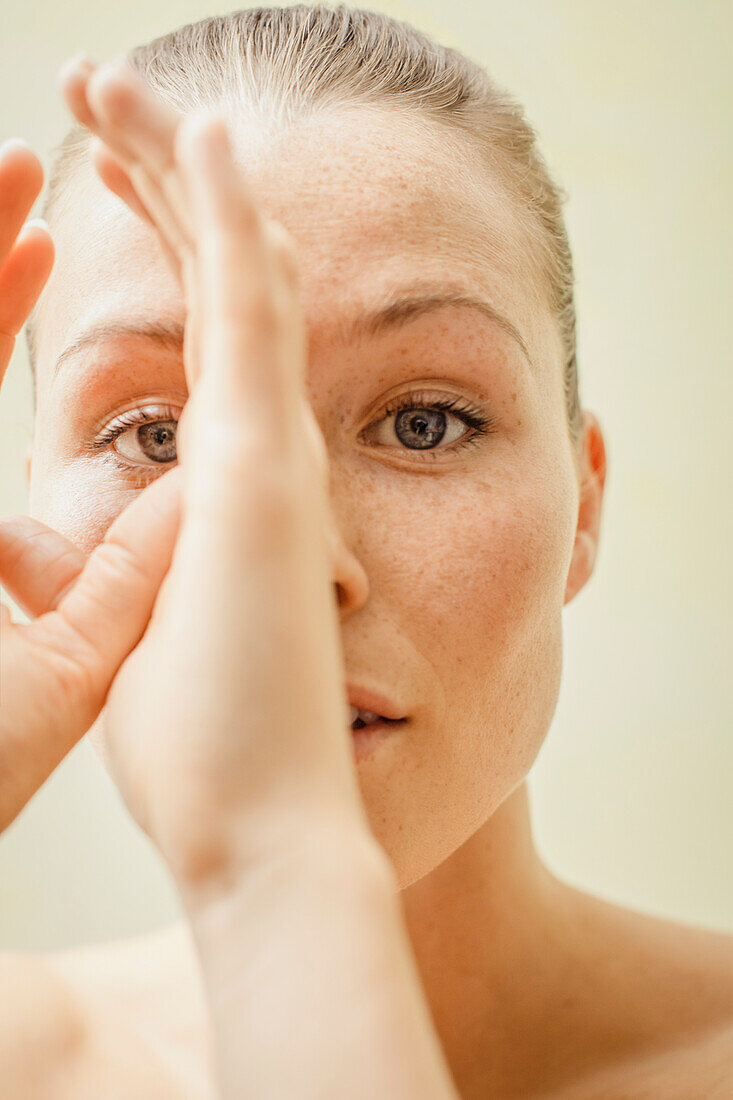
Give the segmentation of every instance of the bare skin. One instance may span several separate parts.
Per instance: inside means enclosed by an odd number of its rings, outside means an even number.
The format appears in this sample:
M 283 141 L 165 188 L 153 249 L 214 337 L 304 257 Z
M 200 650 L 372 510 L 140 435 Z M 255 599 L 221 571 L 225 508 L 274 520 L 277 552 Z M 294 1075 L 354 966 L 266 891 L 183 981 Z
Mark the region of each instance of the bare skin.
M 532 844 L 524 779 L 550 722 L 560 674 L 559 613 L 592 573 L 605 471 L 602 437 L 596 419 L 587 414 L 579 487 L 563 433 L 563 411 L 554 330 L 518 271 L 500 261 L 520 240 L 507 201 L 491 206 L 494 255 L 467 263 L 479 216 L 475 209 L 464 226 L 434 197 L 455 187 L 463 199 L 475 192 L 472 169 L 428 144 L 392 116 L 370 121 L 369 141 L 360 143 L 363 120 L 330 121 L 324 133 L 291 141 L 247 163 L 267 206 L 299 240 L 311 331 L 311 392 L 332 453 L 340 531 L 369 581 L 365 590 L 348 581 L 342 630 L 354 670 L 370 668 L 419 711 L 422 726 L 399 760 L 375 758 L 359 766 L 359 781 L 373 830 L 396 865 L 409 934 L 435 1024 L 461 1096 L 576 1100 L 729 1095 L 732 1081 L 733 957 L 730 938 L 631 913 L 574 890 L 547 872 Z M 111 315 L 121 303 L 131 315 L 156 302 L 156 316 L 180 316 L 180 297 L 151 237 L 88 174 L 82 181 L 85 202 L 68 208 L 53 231 L 60 257 L 44 306 L 36 445 L 30 480 L 33 513 L 89 553 L 136 491 L 132 479 L 92 468 L 78 453 L 87 417 L 110 419 L 120 405 L 185 402 L 180 356 L 129 337 L 85 354 L 70 381 L 51 383 L 51 364 L 82 327 L 77 302 L 95 273 L 89 315 Z M 198 978 L 185 923 L 147 939 L 38 957 L 6 957 L 5 1003 L 7 1007 L 5 1062 L 19 1077 L 18 1095 L 134 1094 L 208 1097 L 205 1024 Z M 470 365 L 480 368 L 506 433 L 493 438 L 501 457 L 448 462 L 443 478 L 391 460 L 363 472 L 350 459 L 335 413 L 359 402 L 350 387 L 367 375 L 370 402 L 393 382 L 443 392 L 454 372 L 471 394 Z M 490 338 L 466 319 L 428 316 L 360 348 L 339 346 L 331 322 L 354 287 L 366 292 L 379 278 L 405 284 L 414 273 L 444 277 L 462 267 L 523 332 L 536 373 L 529 382 L 505 333 L 492 328 Z M 452 597 L 444 616 L 426 599 L 442 586 Z M 96 507 L 80 518 L 73 505 L 81 492 L 91 495 Z M 64 397 L 76 403 L 80 418 L 70 427 Z M 91 737 L 104 755 L 104 726 L 99 720 Z M 403 179 L 428 181 L 406 196 Z M 444 510 L 448 498 L 463 506 L 452 519 Z M 461 731 L 459 763 L 448 749 Z M 424 592 L 416 580 L 426 570 L 431 580 Z M 517 692 L 512 677 L 519 669 L 526 676 Z M 376 664 L 386 645 L 392 660 Z
M 490 918 L 490 930 L 507 947 L 508 957 L 487 950 L 489 936 L 475 935 L 475 913 L 459 904 L 470 886 L 461 864 L 468 854 L 450 859 L 444 872 L 465 884 L 457 897 L 448 893 L 452 914 L 432 936 L 409 920 L 410 934 L 437 1026 L 461 1096 L 466 1099 L 523 1097 L 529 1100 L 689 1100 L 690 1096 L 726 1100 L 730 1093 L 733 1046 L 733 971 L 730 937 L 635 913 L 580 892 L 547 874 L 547 922 L 544 935 L 535 927 L 539 906 L 534 900 L 526 926 L 518 933 L 509 919 Z M 83 1051 L 94 1052 L 100 1020 L 105 1021 L 104 1035 L 115 1034 L 117 1025 L 133 1020 L 137 1032 L 122 1031 L 117 1038 L 121 1062 L 126 1052 L 137 1068 L 147 1063 L 151 1091 L 174 1066 L 186 1098 L 208 1097 L 205 1014 L 199 978 L 185 920 L 135 940 L 58 952 L 44 958 L 48 980 L 58 980 L 71 996 L 85 1036 Z M 505 832 L 521 832 L 527 804 L 522 790 L 499 810 L 491 845 L 504 852 Z M 500 1005 L 477 980 L 475 1001 L 465 974 L 475 969 L 503 993 Z M 84 1053 L 80 1071 L 105 1075 Z M 465 997 L 462 1016 L 450 1001 L 459 988 Z M 447 884 L 429 883 L 439 902 Z

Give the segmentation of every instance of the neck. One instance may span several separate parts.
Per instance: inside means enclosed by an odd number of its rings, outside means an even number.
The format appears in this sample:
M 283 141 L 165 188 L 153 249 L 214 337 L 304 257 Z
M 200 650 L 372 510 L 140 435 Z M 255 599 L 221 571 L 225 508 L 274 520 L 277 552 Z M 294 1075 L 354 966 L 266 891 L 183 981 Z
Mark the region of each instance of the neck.
M 492 1089 L 532 1074 L 530 1063 L 536 1062 L 546 1024 L 567 994 L 563 978 L 563 962 L 567 963 L 562 934 L 565 918 L 563 885 L 548 872 L 538 855 L 532 841 L 527 790 L 524 781 L 470 839 L 431 873 L 402 891 L 403 910 L 428 1002 L 453 1076 L 464 1097 L 478 1095 L 491 1082 Z

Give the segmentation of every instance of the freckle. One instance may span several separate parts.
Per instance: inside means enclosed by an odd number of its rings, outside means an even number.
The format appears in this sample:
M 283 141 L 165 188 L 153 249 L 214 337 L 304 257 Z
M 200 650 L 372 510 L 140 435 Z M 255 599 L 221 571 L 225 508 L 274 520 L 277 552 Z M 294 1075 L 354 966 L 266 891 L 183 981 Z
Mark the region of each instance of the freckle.
M 513 401 L 516 402 L 517 398 L 517 396 L 516 392 L 513 392 L 511 396 Z

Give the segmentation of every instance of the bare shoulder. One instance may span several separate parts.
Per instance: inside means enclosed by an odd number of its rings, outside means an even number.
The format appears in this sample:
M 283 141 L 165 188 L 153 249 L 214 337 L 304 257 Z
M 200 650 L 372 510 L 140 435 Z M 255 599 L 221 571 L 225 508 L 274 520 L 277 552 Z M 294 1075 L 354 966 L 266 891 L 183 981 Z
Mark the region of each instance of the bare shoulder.
M 704 1084 L 703 1094 L 710 1100 L 728 1100 L 733 1094 L 733 1023 L 728 1023 L 718 1030 L 693 1044 L 691 1049 L 678 1053 L 678 1066 L 681 1078 L 685 1073 L 690 1087 L 688 1095 L 694 1095 L 695 1089 L 700 1090 L 700 1083 Z
M 86 1024 L 80 1007 L 70 988 L 53 970 L 43 956 L 22 952 L 0 952 L 0 1072 L 3 1082 L 3 1096 L 10 1100 L 33 1100 L 37 1097 L 64 1098 L 65 1094 L 54 1087 L 54 1080 L 69 1081 L 86 1043 Z
M 603 1027 L 593 1034 L 594 1044 L 608 1053 L 591 1074 L 563 1092 L 563 1100 L 731 1100 L 733 1096 L 733 935 L 625 908 L 594 896 L 574 891 L 574 900 L 581 923 L 588 931 L 588 955 L 584 969 L 590 970 L 589 959 L 598 982 L 596 1004 Z M 614 1038 L 610 1049 L 608 1035 Z
M 655 1030 L 662 1038 L 668 1033 L 690 1034 L 711 1032 L 733 1025 L 733 934 L 627 908 L 589 894 L 572 890 L 580 925 L 590 931 L 586 937 L 594 963 L 601 966 L 606 978 L 606 994 L 612 997 L 616 993 L 626 1018 L 633 1017 L 635 1024 L 649 1023 L 651 1039 Z
M 729 1100 L 733 1095 L 733 1025 L 728 1025 L 695 1038 L 685 1045 L 678 1045 L 654 1055 L 634 1057 L 622 1062 L 616 1062 L 579 1080 L 572 1086 L 565 1086 L 561 1092 L 545 1096 L 541 1100 L 699 1100 Z

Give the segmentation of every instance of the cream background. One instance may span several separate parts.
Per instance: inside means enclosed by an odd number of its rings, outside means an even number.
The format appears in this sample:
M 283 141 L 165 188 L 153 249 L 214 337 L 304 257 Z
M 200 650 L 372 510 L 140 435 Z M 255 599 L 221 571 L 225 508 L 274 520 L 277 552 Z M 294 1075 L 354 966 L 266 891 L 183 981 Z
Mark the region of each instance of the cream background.
M 581 398 L 598 416 L 606 434 L 609 469 L 600 553 L 593 579 L 565 611 L 565 665 L 558 711 L 530 779 L 536 842 L 550 867 L 569 882 L 622 904 L 719 929 L 733 930 L 733 860 L 731 656 L 731 431 L 733 316 L 730 306 L 733 245 L 733 83 L 728 49 L 733 38 L 733 4 L 719 0 L 463 0 L 375 4 L 478 59 L 525 104 L 551 169 L 570 195 L 567 216 L 577 272 Z M 176 897 L 164 866 L 121 807 L 115 790 L 86 742 L 79 744 L 0 841 L 0 946 L 41 949 L 132 934 L 159 925 L 177 913 Z M 56 72 L 64 59 L 81 48 L 101 60 L 216 10 L 196 0 L 134 0 L 103 6 L 95 0 L 4 0 L 0 17 L 0 139 L 22 135 L 46 163 L 70 120 L 56 90 Z M 24 452 L 32 436 L 31 390 L 24 342 L 20 343 L 0 395 L 0 515 L 27 510 Z

